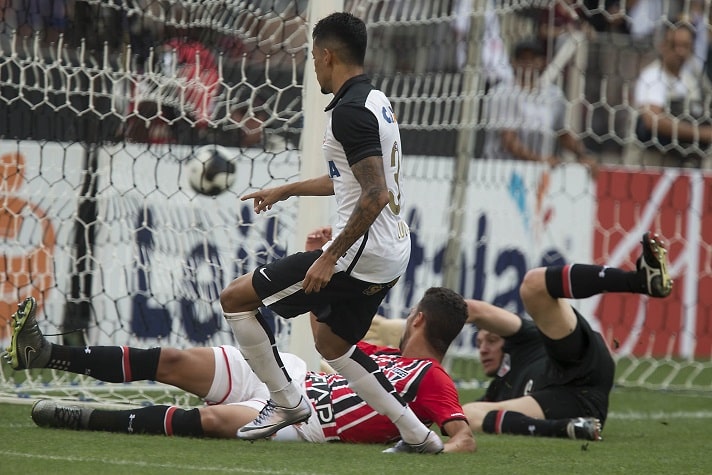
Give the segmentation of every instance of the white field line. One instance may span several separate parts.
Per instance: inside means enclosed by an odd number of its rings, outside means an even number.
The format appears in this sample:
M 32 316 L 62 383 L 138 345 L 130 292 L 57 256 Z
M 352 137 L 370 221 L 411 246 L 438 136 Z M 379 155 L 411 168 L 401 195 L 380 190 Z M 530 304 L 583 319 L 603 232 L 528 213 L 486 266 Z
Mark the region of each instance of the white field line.
M 613 411 L 608 413 L 608 420 L 616 419 L 621 420 L 654 420 L 677 419 L 699 419 L 697 418 L 707 419 L 712 418 L 712 411 L 702 410 L 700 411 L 695 411 L 649 412 L 629 411 L 621 412 Z
M 0 450 L 0 455 L 7 461 L 7 457 L 54 461 L 65 461 L 82 463 L 103 464 L 107 464 L 137 469 L 144 468 L 167 470 L 185 473 L 189 472 L 193 473 L 202 472 L 231 473 L 243 473 L 273 475 L 319 475 L 315 472 L 295 472 L 291 470 L 263 470 L 252 467 L 236 467 L 214 466 L 205 465 L 197 466 L 178 464 L 172 464 L 154 463 L 135 460 L 86 457 L 49 455 L 24 453 L 20 452 L 4 450 Z

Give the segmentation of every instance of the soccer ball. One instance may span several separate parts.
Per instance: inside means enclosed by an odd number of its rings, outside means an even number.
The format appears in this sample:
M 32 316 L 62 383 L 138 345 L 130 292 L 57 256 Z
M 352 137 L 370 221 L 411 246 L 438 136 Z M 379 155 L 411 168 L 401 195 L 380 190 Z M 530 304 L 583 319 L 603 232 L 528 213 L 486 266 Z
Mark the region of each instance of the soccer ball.
M 208 145 L 198 149 L 191 158 L 187 161 L 187 173 L 188 181 L 192 189 L 198 193 L 210 196 L 218 195 L 231 187 L 235 181 L 236 177 L 236 166 L 234 162 L 229 159 L 230 153 L 222 147 L 213 145 Z

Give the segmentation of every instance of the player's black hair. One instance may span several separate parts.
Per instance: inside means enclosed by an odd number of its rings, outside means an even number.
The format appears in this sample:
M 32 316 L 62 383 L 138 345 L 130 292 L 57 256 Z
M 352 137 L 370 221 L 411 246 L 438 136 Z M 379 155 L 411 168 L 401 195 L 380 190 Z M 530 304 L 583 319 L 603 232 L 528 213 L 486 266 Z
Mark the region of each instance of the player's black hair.
M 437 352 L 444 356 L 453 340 L 458 336 L 467 320 L 467 306 L 462 296 L 452 290 L 442 287 L 432 287 L 427 290 L 417 306 L 417 310 L 423 313 L 427 322 L 426 329 L 426 335 L 429 342 Z
M 332 42 L 332 49 L 338 49 L 341 60 L 348 64 L 352 64 L 360 66 L 364 65 L 367 43 L 367 30 L 363 21 L 351 14 L 346 12 L 336 12 L 320 20 L 313 29 L 313 35 L 314 42 L 323 45 Z

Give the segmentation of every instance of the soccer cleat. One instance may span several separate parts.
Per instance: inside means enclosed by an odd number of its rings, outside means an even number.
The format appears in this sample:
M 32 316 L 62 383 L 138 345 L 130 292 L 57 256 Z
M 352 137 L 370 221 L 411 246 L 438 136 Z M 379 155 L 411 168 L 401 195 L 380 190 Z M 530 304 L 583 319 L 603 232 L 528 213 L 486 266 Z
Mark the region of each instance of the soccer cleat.
M 245 440 L 255 440 L 270 437 L 282 428 L 295 424 L 307 421 L 311 414 L 311 404 L 303 395 L 295 408 L 287 408 L 276 405 L 273 400 L 269 400 L 256 419 L 242 427 L 237 432 L 237 438 Z
M 383 451 L 383 453 L 412 453 L 435 454 L 441 453 L 444 449 L 443 443 L 439 436 L 431 430 L 424 441 L 419 444 L 409 444 L 401 440 L 394 446 Z
M 664 243 L 657 234 L 653 234 L 646 232 L 643 236 L 641 243 L 643 252 L 636 262 L 637 271 L 644 280 L 645 290 L 648 295 L 660 298 L 668 296 L 671 292 L 673 286 L 673 282 L 667 270 L 667 250 Z
M 45 367 L 50 358 L 51 345 L 44 337 L 39 328 L 35 315 L 37 306 L 36 301 L 33 297 L 28 297 L 18 305 L 18 311 L 12 315 L 12 335 L 10 345 L 3 356 L 13 369 L 18 370 Z
M 567 434 L 570 439 L 583 440 L 598 441 L 602 440 L 601 433 L 601 423 L 599 419 L 590 417 L 585 418 L 580 416 L 579 418 L 571 419 L 566 428 Z
M 87 429 L 90 417 L 95 409 L 73 405 L 62 405 L 56 401 L 44 399 L 34 403 L 31 412 L 31 416 L 36 425 L 42 427 L 65 428 L 78 430 Z

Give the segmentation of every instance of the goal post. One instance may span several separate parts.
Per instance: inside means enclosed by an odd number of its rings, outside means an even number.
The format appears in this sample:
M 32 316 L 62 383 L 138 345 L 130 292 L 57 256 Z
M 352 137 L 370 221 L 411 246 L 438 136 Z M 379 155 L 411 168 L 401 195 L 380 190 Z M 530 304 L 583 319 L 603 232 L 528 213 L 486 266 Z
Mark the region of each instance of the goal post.
M 304 127 L 301 139 L 301 168 L 300 175 L 304 178 L 312 178 L 325 173 L 322 145 L 326 124 L 326 115 L 324 111 L 330 100 L 329 96 L 323 95 L 310 60 L 306 60 L 304 74 Z M 330 224 L 332 217 L 330 200 L 323 197 L 300 197 L 297 215 L 296 249 L 305 243 L 308 233 L 315 229 Z M 320 357 L 315 349 L 309 314 L 298 317 L 291 322 L 292 337 L 289 346 L 290 351 L 299 356 L 307 362 L 307 367 L 311 370 L 318 370 L 320 366 Z M 308 24 L 313 27 L 320 19 L 334 12 L 343 10 L 343 0 L 329 0 L 318 2 L 310 2 L 308 9 Z M 313 42 L 311 34 L 308 34 L 308 55 L 310 59 Z

